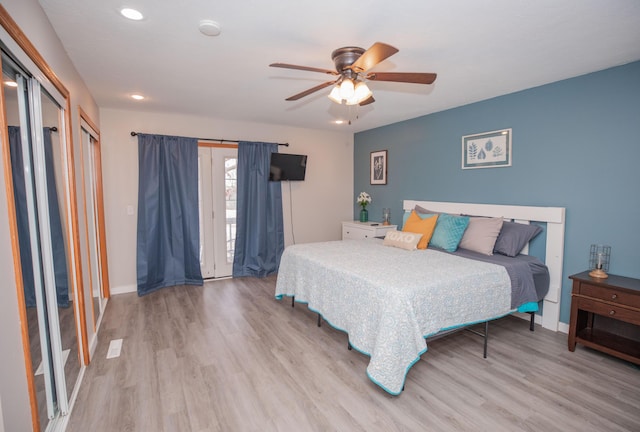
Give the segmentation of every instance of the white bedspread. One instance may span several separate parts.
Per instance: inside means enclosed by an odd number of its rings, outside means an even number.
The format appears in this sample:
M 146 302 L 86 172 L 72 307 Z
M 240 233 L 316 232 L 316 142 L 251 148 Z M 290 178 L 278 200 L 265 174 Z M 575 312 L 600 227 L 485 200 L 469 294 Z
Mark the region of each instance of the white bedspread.
M 276 288 L 276 298 L 294 295 L 297 302 L 308 303 L 309 308 L 320 313 L 332 326 L 347 332 L 352 346 L 371 357 L 367 370 L 370 379 L 391 394 L 399 394 L 402 390 L 406 374 L 411 367 L 427 349 L 425 338 L 443 330 L 499 317 L 511 311 L 511 288 L 510 279 L 504 267 L 459 257 L 431 250 L 409 251 L 382 245 L 382 240 L 342 241 L 294 245 L 286 248 L 281 259 Z

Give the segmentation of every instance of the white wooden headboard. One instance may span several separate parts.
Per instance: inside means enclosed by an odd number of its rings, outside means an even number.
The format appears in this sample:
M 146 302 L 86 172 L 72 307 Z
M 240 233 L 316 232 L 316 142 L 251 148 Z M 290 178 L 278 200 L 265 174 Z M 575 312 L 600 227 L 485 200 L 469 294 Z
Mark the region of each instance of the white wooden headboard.
M 542 320 L 542 327 L 558 332 L 560 309 L 560 301 L 562 285 L 562 278 L 564 247 L 565 219 L 565 208 L 482 204 L 424 201 L 404 200 L 403 205 L 404 211 L 410 211 L 417 205 L 429 210 L 446 213 L 462 214 L 491 217 L 499 217 L 519 223 L 541 222 L 546 223 L 546 250 L 545 263 L 549 269 L 550 279 L 549 293 L 544 297 Z

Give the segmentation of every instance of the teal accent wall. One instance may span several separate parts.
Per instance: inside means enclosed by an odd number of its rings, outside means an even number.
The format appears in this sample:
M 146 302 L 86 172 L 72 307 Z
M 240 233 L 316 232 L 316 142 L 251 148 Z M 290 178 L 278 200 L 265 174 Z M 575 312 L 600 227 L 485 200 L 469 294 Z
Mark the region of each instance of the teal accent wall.
M 563 285 L 561 303 L 561 322 L 568 323 L 570 315 L 570 275 L 588 269 L 589 246 L 594 242 L 612 246 L 610 273 L 640 278 L 640 61 L 456 108 L 358 133 L 354 141 L 354 192 L 366 191 L 371 194 L 370 220 L 380 220 L 383 207 L 391 207 L 392 223 L 401 223 L 403 199 L 566 207 L 566 229 Z M 506 128 L 512 128 L 513 158 L 511 167 L 461 170 L 462 136 Z M 388 149 L 388 184 L 384 185 L 369 185 L 369 152 Z M 358 215 L 354 195 L 354 219 Z

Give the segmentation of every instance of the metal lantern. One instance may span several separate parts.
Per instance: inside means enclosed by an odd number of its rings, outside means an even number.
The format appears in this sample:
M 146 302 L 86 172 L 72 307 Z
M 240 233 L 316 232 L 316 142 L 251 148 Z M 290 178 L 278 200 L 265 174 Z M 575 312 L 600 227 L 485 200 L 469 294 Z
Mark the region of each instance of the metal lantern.
M 589 274 L 591 277 L 603 279 L 608 277 L 607 273 L 609 269 L 611 250 L 611 246 L 592 244 L 590 248 L 590 257 L 589 264 L 591 270 Z

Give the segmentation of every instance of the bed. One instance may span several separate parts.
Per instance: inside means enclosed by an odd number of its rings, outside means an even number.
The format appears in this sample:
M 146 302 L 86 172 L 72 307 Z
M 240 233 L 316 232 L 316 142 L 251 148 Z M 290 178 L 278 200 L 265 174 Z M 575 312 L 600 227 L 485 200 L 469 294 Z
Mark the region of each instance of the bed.
M 495 319 L 513 313 L 536 312 L 540 299 L 545 303 L 540 321 L 544 327 L 557 330 L 559 311 L 558 303 L 561 284 L 564 225 L 564 208 L 466 204 L 407 200 L 402 207 L 408 212 L 419 206 L 434 212 L 499 218 L 524 224 L 534 221 L 543 223 L 545 242 L 544 271 L 547 275 L 546 284 L 536 284 L 532 273 L 528 283 L 514 283 L 514 274 L 509 262 L 496 263 L 490 258 L 475 257 L 462 249 L 452 253 L 431 249 L 410 251 L 386 245 L 382 239 L 337 241 L 288 246 L 282 257 L 276 285 L 276 298 L 293 297 L 297 302 L 305 303 L 334 327 L 348 333 L 350 346 L 371 357 L 366 371 L 369 378 L 387 392 L 396 395 L 401 393 L 407 372 L 427 349 L 427 338 L 458 328 Z M 514 267 L 535 267 L 540 260 L 526 257 L 527 247 L 514 260 Z M 527 277 L 515 276 L 516 281 Z

